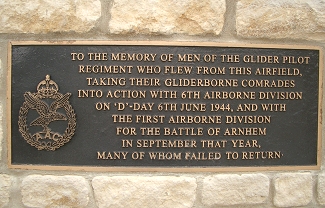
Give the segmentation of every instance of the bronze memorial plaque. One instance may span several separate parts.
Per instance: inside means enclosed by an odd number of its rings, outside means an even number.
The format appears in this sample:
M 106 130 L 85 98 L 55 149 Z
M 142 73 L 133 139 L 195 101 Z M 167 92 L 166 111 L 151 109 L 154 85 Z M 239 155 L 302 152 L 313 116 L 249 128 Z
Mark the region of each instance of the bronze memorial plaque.
M 227 171 L 319 169 L 320 165 L 321 137 L 321 117 L 323 57 L 322 50 L 315 46 L 259 45 L 245 45 L 225 43 L 169 42 L 103 42 L 99 41 L 45 42 L 26 41 L 9 43 L 8 108 L 8 147 L 9 167 L 14 168 L 55 170 L 146 171 Z

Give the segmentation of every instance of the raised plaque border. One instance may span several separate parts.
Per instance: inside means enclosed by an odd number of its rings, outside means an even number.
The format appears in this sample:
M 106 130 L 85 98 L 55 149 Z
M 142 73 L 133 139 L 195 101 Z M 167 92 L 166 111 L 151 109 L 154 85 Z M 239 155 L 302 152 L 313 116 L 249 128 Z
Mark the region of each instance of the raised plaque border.
M 72 171 L 76 171 L 123 172 L 225 172 L 234 171 L 238 172 L 265 171 L 277 171 L 284 170 L 288 171 L 303 170 L 320 170 L 321 165 L 322 143 L 322 128 L 323 78 L 324 60 L 322 47 L 318 46 L 298 45 L 263 44 L 228 43 L 206 42 L 178 42 L 156 41 L 8 41 L 8 56 L 7 93 L 7 120 L 7 145 L 8 167 L 12 169 L 43 170 L 50 171 L 55 170 Z M 79 45 L 83 46 L 90 45 L 108 45 L 117 46 L 121 45 L 140 46 L 185 46 L 208 47 L 225 47 L 254 48 L 287 49 L 304 49 L 319 50 L 319 78 L 318 109 L 318 127 L 317 150 L 317 165 L 311 166 L 274 166 L 252 167 L 244 167 L 240 166 L 232 167 L 165 167 L 106 167 L 84 166 L 62 166 L 40 165 L 13 165 L 11 158 L 11 79 L 11 54 L 13 45 L 45 45 L 49 46 L 58 45 Z

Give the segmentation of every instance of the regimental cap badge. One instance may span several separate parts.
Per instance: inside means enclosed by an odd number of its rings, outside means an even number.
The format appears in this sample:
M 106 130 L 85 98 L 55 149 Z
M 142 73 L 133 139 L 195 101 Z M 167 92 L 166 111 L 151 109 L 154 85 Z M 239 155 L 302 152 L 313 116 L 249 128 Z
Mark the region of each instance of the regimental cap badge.
M 35 147 L 39 150 L 50 150 L 54 151 L 70 141 L 74 134 L 76 126 L 76 116 L 72 107 L 69 103 L 70 93 L 63 94 L 59 93 L 59 87 L 54 81 L 50 79 L 50 75 L 46 75 L 45 80 L 42 80 L 37 86 L 37 92 L 34 93 L 30 92 L 25 92 L 24 95 L 25 100 L 19 112 L 19 117 L 18 121 L 19 129 L 23 137 L 30 145 Z M 66 130 L 63 130 L 62 126 L 66 126 Z

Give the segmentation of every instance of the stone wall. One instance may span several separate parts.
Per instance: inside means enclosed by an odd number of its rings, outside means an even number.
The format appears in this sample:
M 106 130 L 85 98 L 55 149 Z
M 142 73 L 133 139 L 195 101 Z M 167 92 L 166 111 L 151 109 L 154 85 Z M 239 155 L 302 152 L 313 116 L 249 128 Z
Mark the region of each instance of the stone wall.
M 8 65 L 7 58 L 8 40 L 48 40 L 52 41 L 69 40 L 123 40 L 136 41 L 140 40 L 161 41 L 188 41 L 275 44 L 296 44 L 325 46 L 325 0 L 168 0 L 21 0 L 0 0 L 0 7 L 0 116 L 0 139 L 1 143 L 0 180 L 0 207 L 7 207 L 149 207 L 167 208 L 172 207 L 292 207 L 325 207 L 325 182 L 324 161 L 320 171 L 280 171 L 208 173 L 128 172 L 84 172 L 26 170 L 8 169 L 7 160 L 7 106 L 6 101 L 7 71 Z

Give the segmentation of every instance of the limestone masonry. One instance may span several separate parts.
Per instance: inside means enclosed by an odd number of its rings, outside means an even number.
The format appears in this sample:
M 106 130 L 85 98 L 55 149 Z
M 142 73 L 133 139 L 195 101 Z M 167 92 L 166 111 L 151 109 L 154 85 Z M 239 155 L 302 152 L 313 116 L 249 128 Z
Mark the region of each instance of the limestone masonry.
M 13 40 L 54 41 L 95 40 L 120 41 L 189 41 L 226 43 L 309 45 L 325 47 L 325 0 L 159 0 L 42 0 L 1 0 L 0 5 L 0 127 L 0 207 L 114 207 L 157 207 L 162 208 L 177 207 L 181 208 L 244 207 L 325 207 L 325 197 L 324 150 L 321 155 L 322 161 L 320 170 L 257 171 L 227 172 L 105 172 L 34 170 L 8 169 L 7 140 L 9 133 L 7 129 L 8 110 L 6 94 L 8 83 L 6 78 L 8 74 L 8 42 Z

